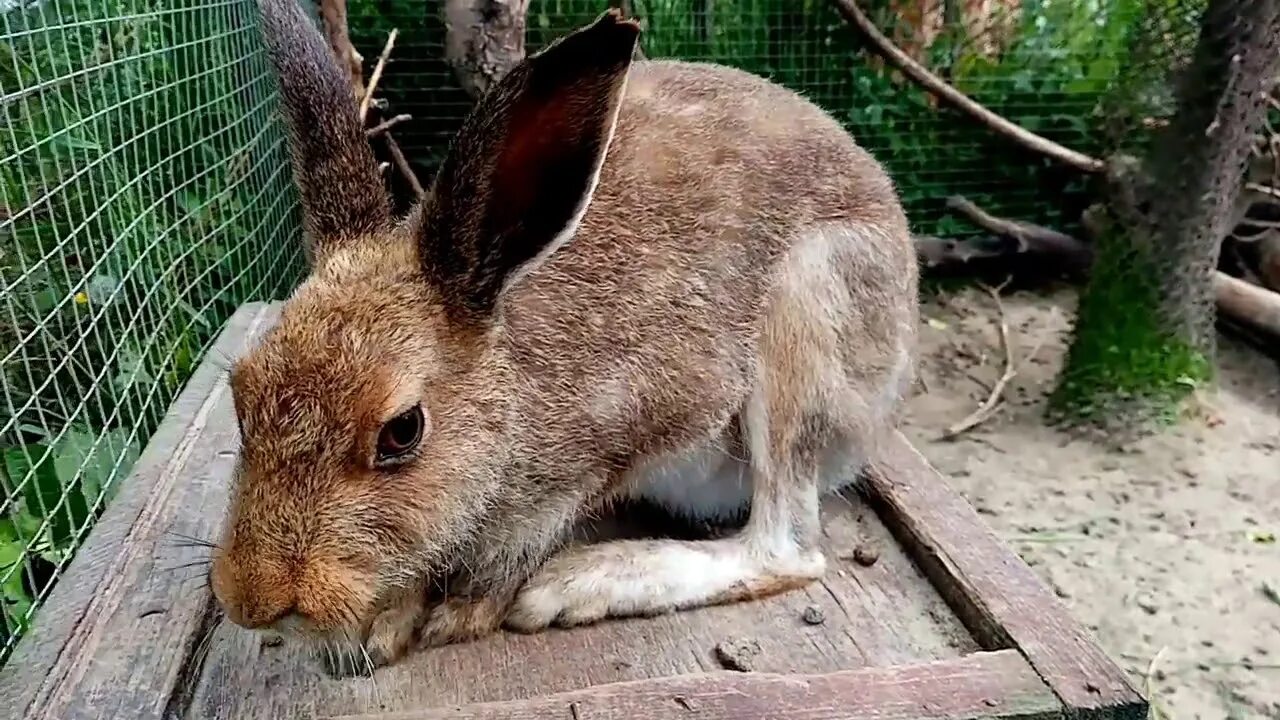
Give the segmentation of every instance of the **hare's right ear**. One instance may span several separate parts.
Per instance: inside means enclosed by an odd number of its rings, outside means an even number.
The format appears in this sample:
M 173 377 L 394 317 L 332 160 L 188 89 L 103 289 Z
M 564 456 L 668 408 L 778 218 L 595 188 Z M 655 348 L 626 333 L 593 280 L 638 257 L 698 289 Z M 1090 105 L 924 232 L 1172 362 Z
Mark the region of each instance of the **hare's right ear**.
M 262 27 L 269 55 L 279 80 L 288 131 L 294 177 L 301 193 L 304 224 L 313 265 L 333 249 L 383 233 L 391 226 L 390 208 L 375 159 L 359 119 L 354 88 L 322 35 L 300 6 L 299 0 L 260 0 Z
M 447 310 L 457 319 L 484 320 L 494 309 L 504 289 L 573 236 L 594 191 L 615 126 L 633 53 L 639 34 L 639 25 L 610 10 L 590 25 L 570 34 L 514 67 L 482 98 L 463 125 L 446 156 L 421 214 L 420 255 L 427 275 L 441 290 Z

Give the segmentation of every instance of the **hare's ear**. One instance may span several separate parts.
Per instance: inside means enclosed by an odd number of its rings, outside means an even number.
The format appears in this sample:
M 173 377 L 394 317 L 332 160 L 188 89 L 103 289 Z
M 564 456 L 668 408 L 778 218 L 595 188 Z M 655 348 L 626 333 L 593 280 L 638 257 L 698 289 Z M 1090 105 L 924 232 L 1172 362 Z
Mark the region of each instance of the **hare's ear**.
M 313 263 L 335 248 L 386 231 L 391 225 L 389 204 L 376 163 L 359 119 L 355 93 L 348 74 L 339 68 L 338 62 L 317 28 L 305 14 L 298 0 L 260 0 L 262 28 L 268 51 L 279 80 L 283 106 L 288 131 L 294 177 L 301 193 L 304 225 Z
M 574 234 L 592 196 L 615 127 L 626 78 L 639 33 L 639 26 L 611 10 L 590 25 L 570 34 L 514 67 L 481 99 L 453 142 L 423 209 L 420 240 L 422 261 L 428 277 L 441 288 L 449 312 L 472 319 L 483 318 L 493 311 L 504 288 L 547 257 Z

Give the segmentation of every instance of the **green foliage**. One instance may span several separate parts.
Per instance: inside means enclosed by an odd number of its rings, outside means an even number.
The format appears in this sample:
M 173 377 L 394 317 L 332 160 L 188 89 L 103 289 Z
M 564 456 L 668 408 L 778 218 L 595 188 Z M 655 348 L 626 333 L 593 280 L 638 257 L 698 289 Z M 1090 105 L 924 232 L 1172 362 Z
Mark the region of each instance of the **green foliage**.
M 276 92 L 256 30 L 256 8 L 252 2 L 197 3 L 193 0 L 45 0 L 0 11 L 0 346 L 0 662 L 29 622 L 31 613 L 117 487 L 223 321 L 243 300 L 279 295 L 293 285 L 298 271 L 297 219 L 282 134 L 270 118 Z
M 1118 418 L 1136 425 L 1125 430 L 1140 431 L 1153 422 L 1166 422 L 1175 418 L 1183 400 L 1211 376 L 1212 367 L 1205 357 L 1163 327 L 1158 314 L 1159 298 L 1154 279 L 1159 275 L 1150 257 L 1121 234 L 1114 233 L 1098 240 L 1094 268 L 1079 303 L 1075 333 L 1062 375 L 1048 406 L 1052 418 L 1069 423 L 1103 425 Z
M 951 237 L 976 231 L 946 211 L 945 197 L 962 192 L 995 213 L 1068 228 L 1089 200 L 1089 190 L 1075 174 L 1027 152 L 937 103 L 872 57 L 827 0 L 633 0 L 631 5 L 644 24 L 643 49 L 648 56 L 710 61 L 741 67 L 801 92 L 840 119 L 889 169 L 897 183 L 916 230 Z M 1087 0 L 1069 3 L 1026 0 L 1009 24 L 1008 39 L 995 51 L 984 51 L 984 37 L 971 37 L 957 24 L 946 25 L 921 57 L 925 65 L 994 111 L 1027 128 L 1079 151 L 1097 153 L 1110 143 L 1105 120 L 1131 111 L 1112 96 L 1147 10 L 1172 0 Z M 423 177 L 429 177 L 470 104 L 443 59 L 444 31 L 439 0 L 351 0 L 352 39 L 367 58 L 375 57 L 392 27 L 401 29 L 394 62 L 381 84 L 395 111 L 412 113 L 415 120 L 397 130 L 397 138 Z M 528 21 L 528 46 L 532 51 L 593 19 L 609 4 L 601 0 L 531 0 Z M 884 0 L 867 3 L 879 27 L 892 36 L 898 16 Z M 1164 67 L 1147 84 L 1162 88 Z

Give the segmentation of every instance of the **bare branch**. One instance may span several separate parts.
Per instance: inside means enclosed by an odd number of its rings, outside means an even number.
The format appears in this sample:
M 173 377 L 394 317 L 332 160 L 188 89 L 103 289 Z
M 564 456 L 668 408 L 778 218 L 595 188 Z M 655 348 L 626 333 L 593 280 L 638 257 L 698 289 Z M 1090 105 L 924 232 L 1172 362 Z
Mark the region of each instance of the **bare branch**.
M 393 29 L 389 35 L 362 97 L 359 109 L 359 116 L 362 123 L 366 120 L 370 105 L 394 45 L 399 29 Z
M 976 225 L 994 234 L 1012 239 L 1018 243 L 1019 251 L 1050 256 L 1061 262 L 1070 273 L 1081 278 L 1087 274 L 1092 263 L 1092 249 L 1088 245 L 1069 235 L 1047 228 L 1019 221 L 995 217 L 986 212 L 963 196 L 953 196 L 947 199 L 947 206 L 964 216 Z
M 416 197 L 421 198 L 425 196 L 425 190 L 415 173 L 390 132 L 385 132 L 384 137 L 388 149 L 398 170 L 414 191 Z
M 362 97 L 364 93 L 362 74 L 362 57 L 356 50 L 350 39 L 347 20 L 347 0 L 320 0 L 319 11 L 324 29 L 332 50 L 339 61 L 348 71 L 355 97 Z
M 998 133 L 1026 148 L 1088 173 L 1104 172 L 1105 165 L 1103 161 L 1075 151 L 1029 131 L 993 112 L 957 90 L 910 57 L 879 31 L 854 0 L 832 0 L 838 11 L 871 45 L 874 50 L 887 62 L 898 69 L 919 86 Z
M 387 131 L 396 125 L 412 119 L 412 115 L 408 114 L 399 114 L 365 130 L 366 137 L 374 137 Z
M 1009 281 L 996 288 L 983 285 L 984 289 L 992 298 L 997 308 L 1001 347 L 1004 355 L 1004 368 L 1002 374 L 990 391 L 989 395 L 976 410 L 961 420 L 949 426 L 939 438 L 941 440 L 951 440 L 991 419 L 1003 405 L 1003 393 L 1007 386 L 1017 375 L 1018 369 L 1015 363 L 1010 335 L 1011 335 L 1004 307 L 1000 297 L 1001 290 Z M 1037 353 L 1043 341 L 1028 355 L 1028 361 Z

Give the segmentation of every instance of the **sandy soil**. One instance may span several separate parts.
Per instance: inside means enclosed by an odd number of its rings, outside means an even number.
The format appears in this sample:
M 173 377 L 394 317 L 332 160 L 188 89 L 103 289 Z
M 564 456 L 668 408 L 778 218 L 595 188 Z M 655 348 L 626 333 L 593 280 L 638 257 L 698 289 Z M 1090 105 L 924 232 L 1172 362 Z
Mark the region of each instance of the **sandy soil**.
M 1276 362 L 1224 338 L 1220 349 L 1218 389 L 1204 393 L 1198 410 L 1176 428 L 1119 450 L 1048 427 L 1043 420 L 1044 402 L 1062 360 L 1074 299 L 1072 292 L 1014 293 L 1003 300 L 1018 372 L 1003 395 L 1008 401 L 992 419 L 953 441 L 938 440 L 939 433 L 977 408 L 1003 370 L 997 309 L 992 298 L 975 288 L 942 297 L 925 304 L 921 386 L 911 405 L 906 431 L 996 530 L 1034 567 L 1152 699 L 1157 717 L 1184 720 L 1200 718 L 1280 718 L 1280 544 L 1272 533 L 1280 536 L 1280 370 Z

